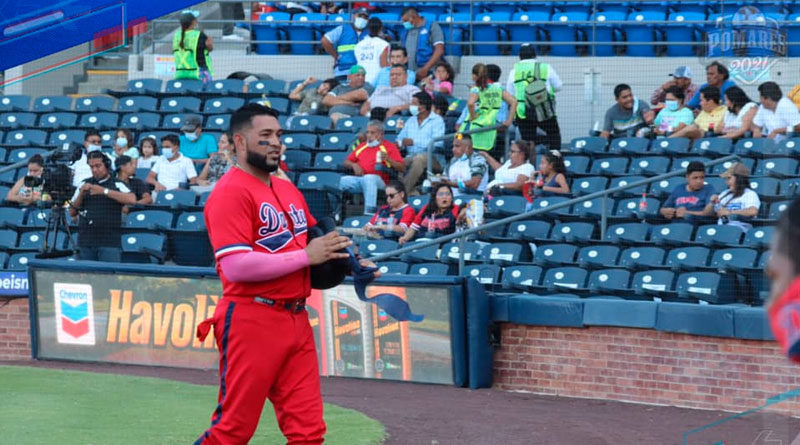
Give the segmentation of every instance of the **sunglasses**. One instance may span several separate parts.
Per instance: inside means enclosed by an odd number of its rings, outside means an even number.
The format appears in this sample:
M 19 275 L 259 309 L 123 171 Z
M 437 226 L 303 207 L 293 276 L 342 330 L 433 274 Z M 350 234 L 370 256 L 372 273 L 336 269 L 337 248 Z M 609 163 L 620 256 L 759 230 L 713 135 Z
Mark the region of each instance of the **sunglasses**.
M 391 194 L 387 193 L 386 196 L 387 199 L 392 199 L 398 195 L 399 195 L 399 192 Z
M 453 195 L 449 192 L 439 192 L 435 195 L 438 197 L 450 197 Z

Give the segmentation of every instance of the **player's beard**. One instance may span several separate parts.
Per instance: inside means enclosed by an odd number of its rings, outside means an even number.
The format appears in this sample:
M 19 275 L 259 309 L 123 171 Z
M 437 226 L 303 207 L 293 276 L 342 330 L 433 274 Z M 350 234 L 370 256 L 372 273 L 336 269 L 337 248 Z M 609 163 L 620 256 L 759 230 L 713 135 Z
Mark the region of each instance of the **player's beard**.
M 267 154 L 261 154 L 257 152 L 247 149 L 247 163 L 252 167 L 256 169 L 261 170 L 268 173 L 272 173 L 276 171 L 279 167 L 278 163 L 270 163 L 267 158 Z

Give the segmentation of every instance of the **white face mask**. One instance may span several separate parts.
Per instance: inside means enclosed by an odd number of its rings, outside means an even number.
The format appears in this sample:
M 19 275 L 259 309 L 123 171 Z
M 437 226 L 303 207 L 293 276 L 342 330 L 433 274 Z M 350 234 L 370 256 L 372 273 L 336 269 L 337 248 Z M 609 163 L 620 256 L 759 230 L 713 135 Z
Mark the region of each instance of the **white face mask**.
M 87 153 L 95 151 L 101 151 L 102 149 L 103 148 L 99 145 L 95 145 L 91 144 L 87 146 Z
M 170 159 L 172 158 L 173 154 L 173 153 L 171 148 L 162 148 L 162 153 L 165 158 Z
M 417 105 L 410 105 L 409 108 L 409 113 L 413 116 L 417 116 L 419 112 L 419 106 Z
M 118 137 L 116 140 L 116 145 L 123 148 L 127 147 L 128 143 L 127 139 L 124 137 Z
M 367 144 L 368 147 L 377 147 L 380 143 L 379 139 L 374 141 L 369 141 Z
M 183 134 L 189 141 L 193 142 L 197 140 L 198 138 L 197 134 L 193 132 L 187 132 Z
M 368 20 L 362 17 L 356 17 L 354 21 L 354 26 L 355 28 L 360 30 L 364 29 L 367 25 Z

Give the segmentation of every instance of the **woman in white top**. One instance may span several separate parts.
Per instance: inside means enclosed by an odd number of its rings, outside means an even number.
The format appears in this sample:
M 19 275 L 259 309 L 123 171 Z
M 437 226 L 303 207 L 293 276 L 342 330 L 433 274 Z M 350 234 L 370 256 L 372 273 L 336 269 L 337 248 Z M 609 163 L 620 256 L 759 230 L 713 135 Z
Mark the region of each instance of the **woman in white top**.
M 486 189 L 489 194 L 499 194 L 509 191 L 521 192 L 525 182 L 532 176 L 535 170 L 534 166 L 529 162 L 532 145 L 530 142 L 522 140 L 512 142 L 509 154 L 509 159 L 502 165 L 496 160 L 486 151 L 477 151 L 484 157 L 491 168 L 495 171 L 493 180 L 488 184 Z
M 725 104 L 727 108 L 723 123 L 723 133 L 720 137 L 732 139 L 736 139 L 744 136 L 745 132 L 751 130 L 751 125 L 758 108 L 756 103 L 751 101 L 744 91 L 739 86 L 734 86 L 727 89 L 725 93 Z
M 374 86 L 379 73 L 382 67 L 389 66 L 389 43 L 381 37 L 382 33 L 382 23 L 380 19 L 375 17 L 368 19 L 367 28 L 369 35 L 360 41 L 355 47 L 354 54 L 357 60 L 358 64 L 366 70 L 365 81 Z
M 750 189 L 749 169 L 743 163 L 736 163 L 719 176 L 726 179 L 727 189 L 717 197 L 713 195 L 712 200 L 715 204 L 714 208 L 718 217 L 718 224 L 726 224 L 738 227 L 746 232 L 753 226 L 741 220 L 743 218 L 752 218 L 757 216 L 760 206 L 760 200 L 756 192 Z

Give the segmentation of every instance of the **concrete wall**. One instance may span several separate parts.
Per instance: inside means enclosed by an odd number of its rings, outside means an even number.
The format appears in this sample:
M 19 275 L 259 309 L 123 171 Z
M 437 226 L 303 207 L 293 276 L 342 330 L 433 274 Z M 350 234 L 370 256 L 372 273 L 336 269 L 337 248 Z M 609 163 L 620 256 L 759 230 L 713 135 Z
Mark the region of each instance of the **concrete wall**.
M 5 80 L 8 81 L 21 75 L 31 75 L 40 70 L 44 70 L 42 74 L 24 80 L 4 88 L 4 94 L 24 94 L 33 97 L 45 95 L 63 95 L 65 87 L 72 87 L 74 82 L 74 76 L 84 74 L 85 62 L 82 61 L 47 72 L 47 67 L 87 54 L 90 49 L 90 44 L 86 43 L 68 49 L 5 71 Z

